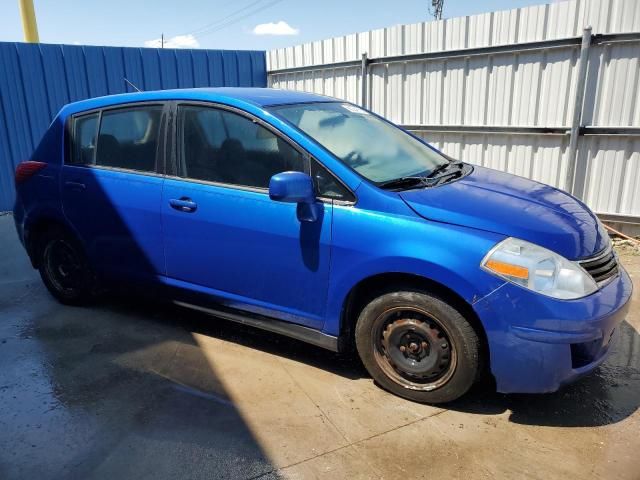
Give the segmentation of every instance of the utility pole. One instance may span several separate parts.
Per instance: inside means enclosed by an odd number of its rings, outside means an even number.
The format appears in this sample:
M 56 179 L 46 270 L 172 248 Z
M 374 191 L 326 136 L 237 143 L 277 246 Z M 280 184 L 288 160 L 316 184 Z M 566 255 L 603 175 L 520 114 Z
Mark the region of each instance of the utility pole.
M 431 0 L 431 7 L 429 13 L 433 16 L 435 20 L 441 20 L 442 18 L 444 0 Z
M 161 48 L 164 48 L 164 35 L 162 32 L 161 37 Z
M 33 4 L 33 0 L 19 0 L 25 42 L 32 43 L 39 43 L 39 39 L 37 26 L 34 7 Z

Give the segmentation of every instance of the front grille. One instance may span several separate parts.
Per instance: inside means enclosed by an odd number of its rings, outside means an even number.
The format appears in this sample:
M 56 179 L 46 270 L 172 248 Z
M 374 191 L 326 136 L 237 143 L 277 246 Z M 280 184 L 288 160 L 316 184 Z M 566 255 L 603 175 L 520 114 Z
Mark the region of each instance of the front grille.
M 603 251 L 594 256 L 580 261 L 580 265 L 588 272 L 599 286 L 600 286 L 617 275 L 618 273 L 618 262 L 611 245 Z

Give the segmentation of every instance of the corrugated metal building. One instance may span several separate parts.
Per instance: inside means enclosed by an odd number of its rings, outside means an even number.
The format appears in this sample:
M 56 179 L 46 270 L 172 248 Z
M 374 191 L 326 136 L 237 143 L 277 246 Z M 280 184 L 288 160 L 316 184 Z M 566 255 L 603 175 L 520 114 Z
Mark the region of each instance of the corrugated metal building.
M 86 98 L 133 91 L 132 87 L 126 83 L 125 78 L 142 90 L 216 86 L 266 86 L 265 53 L 260 51 L 181 50 L 11 43 L 0 42 L 0 211 L 12 209 L 14 199 L 14 170 L 17 163 L 28 158 L 56 113 L 64 104 Z
M 615 221 L 640 222 L 640 0 L 574 0 L 439 21 L 395 26 L 271 51 L 267 55 L 270 86 L 310 91 L 365 104 L 374 111 L 418 133 L 451 156 L 518 174 L 569 190 L 586 201 L 596 211 Z M 579 82 L 579 62 L 583 27 L 593 26 L 588 52 L 583 105 L 579 105 L 577 150 L 571 151 L 570 141 Z M 367 54 L 365 98 L 362 98 L 362 55 Z M 569 164 L 576 171 L 573 189 L 567 181 Z

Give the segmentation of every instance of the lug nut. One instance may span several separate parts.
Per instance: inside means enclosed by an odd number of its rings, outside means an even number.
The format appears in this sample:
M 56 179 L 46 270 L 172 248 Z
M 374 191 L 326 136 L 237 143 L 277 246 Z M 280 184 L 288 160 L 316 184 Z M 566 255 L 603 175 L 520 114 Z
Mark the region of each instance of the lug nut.
M 404 353 L 406 351 L 406 347 L 403 345 L 399 347 L 400 351 Z

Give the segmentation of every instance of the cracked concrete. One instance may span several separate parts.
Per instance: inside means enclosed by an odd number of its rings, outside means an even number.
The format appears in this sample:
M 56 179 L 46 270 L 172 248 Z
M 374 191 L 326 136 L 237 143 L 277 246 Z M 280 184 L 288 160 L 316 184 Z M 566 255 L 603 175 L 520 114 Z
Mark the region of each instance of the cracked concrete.
M 598 371 L 578 383 L 552 395 L 498 395 L 487 385 L 479 386 L 460 401 L 442 408 L 411 403 L 393 396 L 375 386 L 355 357 L 337 355 L 308 345 L 153 301 L 110 297 L 90 308 L 63 307 L 51 299 L 18 243 L 10 216 L 0 216 L 0 478 L 235 478 L 390 478 L 425 478 L 640 479 L 640 412 L 640 295 L 636 291 L 629 317 L 611 357 Z M 640 275 L 640 256 L 625 255 L 622 260 L 637 283 Z

